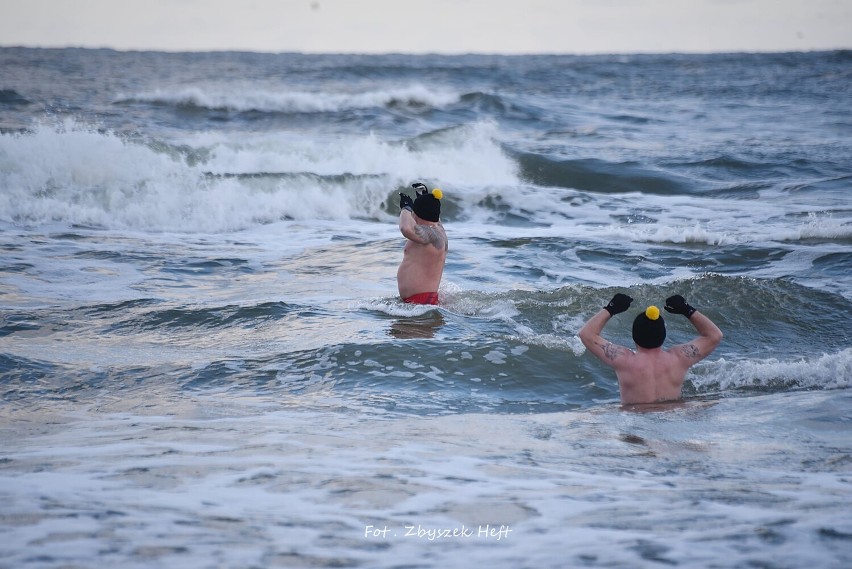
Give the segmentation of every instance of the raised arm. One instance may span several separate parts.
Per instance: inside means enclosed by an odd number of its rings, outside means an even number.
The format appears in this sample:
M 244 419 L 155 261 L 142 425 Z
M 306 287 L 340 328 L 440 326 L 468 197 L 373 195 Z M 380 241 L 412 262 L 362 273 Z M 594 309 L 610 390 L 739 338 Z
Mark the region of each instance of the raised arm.
M 601 336 L 602 330 L 611 317 L 628 309 L 633 298 L 618 292 L 607 306 L 602 309 L 586 322 L 579 332 L 578 335 L 585 347 L 600 360 L 611 367 L 616 367 L 624 358 L 633 354 L 628 348 L 608 341 Z
M 414 235 L 414 230 L 416 226 L 416 222 L 413 216 L 413 201 L 411 197 L 404 193 L 399 193 L 400 201 L 399 205 L 400 209 L 399 226 L 400 231 L 407 239 L 412 239 Z
M 690 365 L 694 364 L 711 354 L 723 339 L 723 332 L 706 316 L 687 303 L 683 297 L 678 295 L 667 298 L 665 309 L 669 312 L 686 316 L 699 333 L 698 337 L 688 343 L 675 346 L 670 350 Z
M 421 239 L 417 236 L 416 231 L 417 225 L 411 210 L 405 208 L 401 210 L 399 220 L 399 228 L 402 235 L 409 239 L 422 243 Z

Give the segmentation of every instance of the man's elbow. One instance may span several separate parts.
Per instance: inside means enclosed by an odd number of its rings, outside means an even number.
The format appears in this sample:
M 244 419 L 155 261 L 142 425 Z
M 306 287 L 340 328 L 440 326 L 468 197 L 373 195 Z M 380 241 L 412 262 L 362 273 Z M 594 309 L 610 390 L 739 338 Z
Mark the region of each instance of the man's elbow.
M 709 339 L 712 343 L 714 349 L 719 345 L 720 345 L 724 337 L 723 333 L 720 329 L 716 328 L 710 335 L 709 333 Z
M 592 344 L 595 335 L 585 327 L 579 331 L 578 336 L 584 346 L 588 348 Z

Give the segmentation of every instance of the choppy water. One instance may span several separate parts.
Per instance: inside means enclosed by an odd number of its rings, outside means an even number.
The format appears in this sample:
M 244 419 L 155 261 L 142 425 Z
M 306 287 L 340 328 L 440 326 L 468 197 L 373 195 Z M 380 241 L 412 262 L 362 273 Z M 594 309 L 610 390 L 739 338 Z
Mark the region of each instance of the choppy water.
M 466 567 L 485 562 L 508 567 L 753 567 L 845 567 L 852 563 L 852 428 L 852 324 L 852 59 L 848 53 L 670 56 L 339 56 L 129 53 L 0 48 L 0 501 L 0 566 L 361 567 Z M 636 411 L 621 409 L 613 376 L 575 338 L 580 326 L 618 291 L 627 291 L 641 307 L 680 292 L 722 327 L 725 342 L 687 377 L 684 403 Z M 395 195 L 416 179 L 442 188 L 450 249 L 439 308 L 403 306 L 396 297 L 395 271 L 402 254 Z M 693 332 L 686 320 L 668 317 L 670 341 L 686 341 Z M 614 340 L 629 344 L 629 315 L 605 329 Z

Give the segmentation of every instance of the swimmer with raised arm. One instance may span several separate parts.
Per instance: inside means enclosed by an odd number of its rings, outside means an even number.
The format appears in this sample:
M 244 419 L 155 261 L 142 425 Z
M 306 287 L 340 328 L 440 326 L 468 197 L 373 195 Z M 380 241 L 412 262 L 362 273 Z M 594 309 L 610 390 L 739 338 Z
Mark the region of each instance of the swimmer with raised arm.
M 441 280 L 448 250 L 448 240 L 440 219 L 442 191 L 436 188 L 429 192 L 426 186 L 420 182 L 412 185 L 417 196 L 414 200 L 405 193 L 400 193 L 400 207 L 399 228 L 402 234 L 407 240 L 404 248 L 403 259 L 398 269 L 397 277 L 399 293 L 405 303 L 438 305 L 438 290 Z
M 707 317 L 688 304 L 682 296 L 677 295 L 667 298 L 665 308 L 668 312 L 685 316 L 696 329 L 700 335 L 689 343 L 676 345 L 667 350 L 661 348 L 666 336 L 665 322 L 656 306 L 650 306 L 635 318 L 632 330 L 633 339 L 636 345 L 635 351 L 608 341 L 600 335 L 607 322 L 614 316 L 628 309 L 633 298 L 618 292 L 609 303 L 588 321 L 579 332 L 580 340 L 592 354 L 615 370 L 618 382 L 622 404 L 641 404 L 679 400 L 685 376 L 689 368 L 709 355 L 720 343 L 723 337 L 721 330 Z

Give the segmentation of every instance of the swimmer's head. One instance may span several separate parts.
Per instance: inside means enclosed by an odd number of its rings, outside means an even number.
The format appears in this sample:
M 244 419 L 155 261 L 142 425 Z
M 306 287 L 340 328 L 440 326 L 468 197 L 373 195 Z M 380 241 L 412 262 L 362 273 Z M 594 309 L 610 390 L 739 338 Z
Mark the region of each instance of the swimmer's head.
M 416 183 L 411 185 L 415 189 L 416 197 L 414 201 L 413 210 L 416 215 L 422 219 L 429 221 L 435 222 L 439 221 L 441 209 L 441 200 L 443 196 L 442 191 L 436 188 L 429 192 L 426 186 L 422 183 Z
M 652 349 L 659 348 L 663 343 L 666 337 L 666 331 L 664 319 L 661 316 L 659 308 L 655 306 L 649 306 L 645 311 L 637 316 L 633 323 L 632 333 L 634 342 L 640 347 L 647 349 Z

